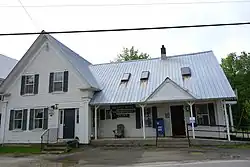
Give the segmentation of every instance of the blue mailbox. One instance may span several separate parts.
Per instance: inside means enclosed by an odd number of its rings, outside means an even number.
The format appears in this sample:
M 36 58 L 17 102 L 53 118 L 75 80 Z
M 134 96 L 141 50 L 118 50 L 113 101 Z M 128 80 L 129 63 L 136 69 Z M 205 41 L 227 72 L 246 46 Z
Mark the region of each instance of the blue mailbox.
M 156 125 L 156 130 L 157 136 L 161 136 L 165 137 L 165 133 L 164 120 L 163 118 L 157 118 L 156 123 L 157 127 Z

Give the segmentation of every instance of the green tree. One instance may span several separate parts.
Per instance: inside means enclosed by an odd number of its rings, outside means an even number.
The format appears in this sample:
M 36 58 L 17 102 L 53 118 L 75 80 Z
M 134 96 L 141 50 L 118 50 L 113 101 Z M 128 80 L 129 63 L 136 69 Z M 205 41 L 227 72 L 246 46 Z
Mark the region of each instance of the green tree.
M 133 60 L 144 59 L 148 59 L 150 58 L 149 54 L 141 52 L 138 51 L 140 50 L 135 49 L 133 45 L 130 49 L 128 48 L 123 48 L 122 52 L 119 54 L 118 55 L 115 61 L 117 62 L 126 61 Z
M 226 58 L 222 59 L 222 63 L 221 65 L 233 89 L 236 89 L 238 94 L 238 104 L 237 108 L 233 114 L 239 127 L 241 125 L 246 125 L 250 123 L 250 71 L 250 53 L 242 52 L 239 56 L 235 53 L 230 53 Z

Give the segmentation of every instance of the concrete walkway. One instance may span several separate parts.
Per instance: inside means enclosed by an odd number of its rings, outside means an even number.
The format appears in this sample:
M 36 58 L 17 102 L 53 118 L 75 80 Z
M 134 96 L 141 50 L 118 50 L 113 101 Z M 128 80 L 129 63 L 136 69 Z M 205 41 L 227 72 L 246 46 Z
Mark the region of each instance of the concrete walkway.
M 150 149 L 133 148 L 132 149 L 126 148 L 113 149 L 107 148 L 85 148 L 83 151 L 76 153 L 61 155 L 45 155 L 24 157 L 20 158 L 8 157 L 0 157 L 0 166 L 9 167 L 71 167 L 81 167 L 79 166 L 89 167 L 96 166 L 94 167 L 103 166 L 133 166 L 141 164 L 144 166 L 149 166 L 148 162 L 149 163 L 157 163 L 160 165 L 167 165 L 164 163 L 173 163 L 169 165 L 177 164 L 179 163 L 184 164 L 191 163 L 215 160 L 250 160 L 250 150 L 246 149 L 229 149 L 207 148 L 199 148 L 177 149 L 165 149 L 149 148 Z M 155 167 L 156 165 L 150 165 Z

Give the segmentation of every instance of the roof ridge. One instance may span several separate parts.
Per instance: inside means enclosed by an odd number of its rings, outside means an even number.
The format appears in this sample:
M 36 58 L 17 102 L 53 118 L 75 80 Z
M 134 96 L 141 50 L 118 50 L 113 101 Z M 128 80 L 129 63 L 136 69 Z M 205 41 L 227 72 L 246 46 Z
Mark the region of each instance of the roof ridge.
M 160 59 L 160 57 L 154 57 L 156 58 L 144 59 L 131 60 L 127 61 L 115 62 L 102 63 L 94 64 L 90 64 L 90 66 L 97 66 L 102 65 L 113 64 L 117 64 L 128 63 L 135 62 L 148 61 L 153 60 Z M 176 57 L 187 56 L 199 54 L 213 52 L 212 50 L 208 50 L 208 51 L 195 52 L 186 54 L 172 55 L 166 56 L 170 58 Z

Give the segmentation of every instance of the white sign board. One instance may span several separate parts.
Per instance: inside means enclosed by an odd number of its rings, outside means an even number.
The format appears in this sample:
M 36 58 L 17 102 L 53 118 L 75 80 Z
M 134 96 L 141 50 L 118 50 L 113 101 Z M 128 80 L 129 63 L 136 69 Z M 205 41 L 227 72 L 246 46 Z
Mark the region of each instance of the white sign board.
M 189 122 L 191 123 L 195 123 L 195 117 L 189 117 Z

